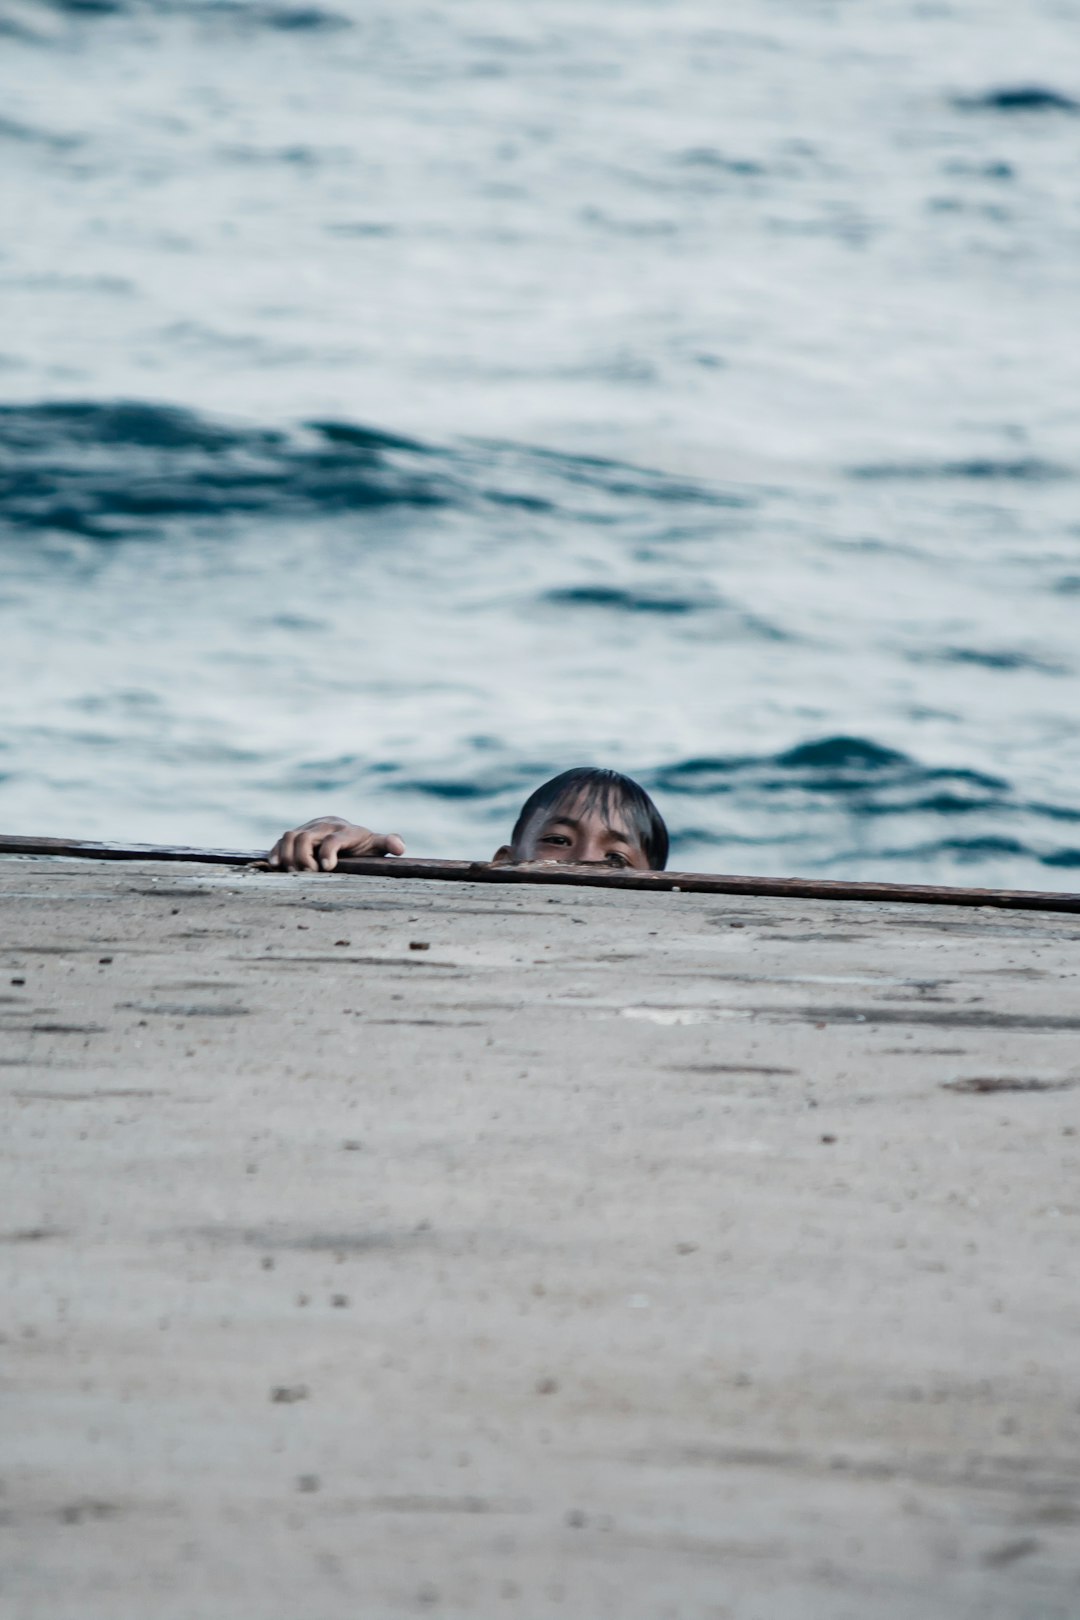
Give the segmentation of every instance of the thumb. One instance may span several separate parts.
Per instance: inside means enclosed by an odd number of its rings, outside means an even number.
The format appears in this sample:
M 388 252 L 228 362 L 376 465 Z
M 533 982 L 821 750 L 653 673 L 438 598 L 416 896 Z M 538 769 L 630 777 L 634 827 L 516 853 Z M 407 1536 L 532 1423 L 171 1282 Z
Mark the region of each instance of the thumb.
M 374 855 L 387 855 L 400 856 L 405 853 L 405 843 L 398 834 L 387 834 L 385 835 L 377 835 L 373 840 L 370 853 Z

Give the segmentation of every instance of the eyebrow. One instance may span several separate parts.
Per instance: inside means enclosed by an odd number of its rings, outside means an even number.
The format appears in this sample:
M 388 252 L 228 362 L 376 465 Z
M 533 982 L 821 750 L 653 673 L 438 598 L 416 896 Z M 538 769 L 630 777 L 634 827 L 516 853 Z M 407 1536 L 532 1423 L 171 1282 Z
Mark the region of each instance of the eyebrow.
M 563 825 L 576 829 L 580 826 L 580 818 L 574 818 L 564 815 L 556 815 L 547 819 L 541 826 L 540 832 L 559 825 Z M 630 847 L 635 843 L 634 839 L 627 833 L 605 824 L 604 832 Z

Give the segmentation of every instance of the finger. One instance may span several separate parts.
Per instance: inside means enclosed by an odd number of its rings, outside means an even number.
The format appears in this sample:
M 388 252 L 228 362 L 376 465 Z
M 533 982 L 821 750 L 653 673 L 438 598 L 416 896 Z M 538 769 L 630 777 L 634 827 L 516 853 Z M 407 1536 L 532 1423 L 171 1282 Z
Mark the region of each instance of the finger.
M 318 870 L 315 854 L 315 849 L 320 840 L 315 832 L 308 830 L 301 830 L 295 840 L 293 855 L 293 865 L 295 870 L 310 871 L 314 872 Z
M 321 840 L 318 850 L 318 867 L 326 873 L 335 870 L 339 853 L 348 840 L 347 836 L 340 832 L 335 832 L 328 835 Z
M 296 830 L 289 830 L 284 834 L 275 847 L 281 867 L 286 870 L 292 870 L 294 865 L 294 853 L 296 837 Z
M 272 868 L 278 868 L 280 864 L 281 849 L 283 843 L 283 839 L 279 839 L 268 852 L 265 858 L 267 865 Z
M 399 856 L 404 855 L 406 846 L 400 836 L 396 834 L 376 835 L 373 839 L 369 853 L 382 856 L 388 855 Z

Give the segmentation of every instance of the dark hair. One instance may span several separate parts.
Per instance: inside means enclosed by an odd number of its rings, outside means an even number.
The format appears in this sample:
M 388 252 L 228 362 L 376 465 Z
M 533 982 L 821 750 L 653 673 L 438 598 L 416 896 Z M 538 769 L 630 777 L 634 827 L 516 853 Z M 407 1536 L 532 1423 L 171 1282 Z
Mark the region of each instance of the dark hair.
M 565 771 L 537 788 L 524 803 L 511 835 L 511 847 L 516 851 L 529 824 L 536 814 L 576 801 L 606 814 L 613 808 L 619 809 L 646 856 L 651 869 L 662 870 L 666 865 L 669 848 L 669 836 L 664 820 L 648 793 L 632 779 L 614 770 L 594 767 L 580 767 Z

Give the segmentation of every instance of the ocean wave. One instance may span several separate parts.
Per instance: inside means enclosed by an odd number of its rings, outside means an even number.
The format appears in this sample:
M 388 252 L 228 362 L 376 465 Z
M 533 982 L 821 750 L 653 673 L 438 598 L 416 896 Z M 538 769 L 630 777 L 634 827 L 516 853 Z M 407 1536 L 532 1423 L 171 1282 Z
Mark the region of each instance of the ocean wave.
M 731 506 L 743 504 L 743 497 L 613 461 L 486 441 L 439 446 L 349 421 L 314 420 L 286 430 L 227 423 L 181 407 L 135 401 L 53 403 L 0 407 L 0 519 L 21 530 L 58 531 L 106 541 L 153 533 L 173 519 L 249 514 L 264 518 L 342 514 L 384 507 L 508 506 L 539 513 L 561 511 L 598 523 L 622 519 L 629 501 Z
M 1009 114 L 1034 112 L 1080 114 L 1080 101 L 1051 87 L 1035 84 L 1019 84 L 994 87 L 979 93 L 959 95 L 952 98 L 953 105 L 961 111 L 988 111 Z
M 968 838 L 948 837 L 875 850 L 874 859 L 881 863 L 895 862 L 931 868 L 942 863 L 964 867 L 978 866 L 995 861 L 1030 861 L 1051 869 L 1068 869 L 1080 867 L 1080 850 L 1074 848 L 1046 849 L 1038 839 L 1025 839 L 1007 835 L 987 834 Z M 822 865 L 843 866 L 853 860 L 853 851 L 838 852 Z
M 1042 855 L 1040 859 L 1043 865 L 1054 868 L 1080 868 L 1080 848 L 1073 847 Z
M 892 816 L 906 822 L 973 822 L 982 814 L 998 823 L 1023 817 L 1032 822 L 1080 823 L 1080 808 L 1022 800 L 1005 778 L 963 766 L 925 765 L 905 753 L 869 739 L 841 735 L 810 740 L 775 754 L 694 758 L 632 771 L 678 822 L 677 837 L 684 842 L 770 843 L 776 835 L 767 822 L 793 815 L 814 819 L 831 810 L 874 824 Z M 565 760 L 518 759 L 507 753 L 500 760 L 451 772 L 425 772 L 393 760 L 378 761 L 353 753 L 298 765 L 278 787 L 305 793 L 355 789 L 509 806 L 567 765 Z M 1014 835 L 973 828 L 963 833 L 943 830 L 935 849 L 1006 854 Z M 701 823 L 681 824 L 680 804 L 692 800 Z M 725 806 L 713 820 L 705 811 L 709 802 L 723 800 Z M 741 828 L 731 818 L 736 809 L 751 819 Z M 1070 864 L 1060 850 L 1054 857 L 1060 864 Z
M 814 792 L 847 792 L 911 769 L 913 764 L 904 754 L 870 740 L 845 735 L 805 742 L 781 753 L 767 756 L 742 755 L 697 757 L 667 765 L 653 773 L 650 785 L 662 792 L 685 794 L 731 793 L 736 780 L 753 777 L 760 791 L 785 790 L 795 785 Z
M 806 799 L 838 799 L 858 802 L 858 813 L 872 816 L 914 811 L 938 815 L 954 815 L 1013 806 L 1011 787 L 1004 779 L 967 768 L 924 765 L 904 753 L 869 739 L 843 735 L 808 741 L 777 754 L 693 758 L 663 766 L 646 778 L 651 789 L 664 794 L 703 796 L 730 795 L 775 798 L 786 795 Z
M 348 754 L 329 759 L 300 764 L 275 786 L 297 793 L 326 792 L 373 789 L 381 793 L 414 794 L 438 800 L 489 802 L 493 807 L 516 798 L 521 800 L 539 784 L 565 767 L 546 763 L 509 760 L 494 768 L 442 774 L 411 771 L 395 760 L 375 761 L 357 754 Z
M 372 434 L 363 442 L 346 443 L 316 426 L 305 437 L 271 430 L 235 428 L 177 407 L 122 402 L 106 404 L 56 404 L 0 408 L 0 516 L 21 529 L 58 530 L 100 540 L 150 532 L 167 519 L 245 512 L 262 514 L 352 510 L 393 505 L 433 506 L 451 498 L 441 481 L 415 465 L 416 451 L 403 458 L 396 445 Z
M 986 649 L 946 647 L 926 654 L 921 653 L 912 655 L 915 661 L 927 661 L 969 665 L 986 670 L 1001 671 L 1022 671 L 1059 676 L 1068 674 L 1070 669 L 1065 665 L 1044 659 L 1036 655 L 1013 649 Z
M 0 141 L 42 147 L 54 152 L 70 150 L 83 145 L 83 137 L 75 134 L 55 131 L 0 116 Z
M 249 29 L 262 28 L 288 32 L 335 31 L 352 27 L 351 19 L 342 13 L 314 5 L 293 4 L 286 0 L 155 0 L 154 10 L 161 16 L 184 16 L 199 20 L 225 20 Z M 140 15 L 147 9 L 139 0 L 44 0 L 46 9 L 63 18 L 85 19 Z
M 974 457 L 960 460 L 899 463 L 874 463 L 847 468 L 849 477 L 869 481 L 1009 481 L 1039 483 L 1075 478 L 1075 469 L 1037 457 L 1000 458 L 996 457 Z
M 1053 836 L 1062 823 L 1080 824 L 1080 808 L 1026 799 L 1004 778 L 964 766 L 928 765 L 872 739 L 838 735 L 806 742 L 776 754 L 689 759 L 661 767 L 641 777 L 668 812 L 674 848 L 697 851 L 734 846 L 788 847 L 804 868 L 869 870 L 875 863 L 928 872 L 983 865 L 996 870 L 1025 863 L 1066 870 L 1080 865 L 1080 851 Z M 682 820 L 681 807 L 693 803 L 692 819 Z
M 661 595 L 604 585 L 582 585 L 578 586 L 556 588 L 544 593 L 543 600 L 551 605 L 597 607 L 637 614 L 683 615 L 720 605 L 715 598 L 706 594 L 691 596 L 672 594 Z

